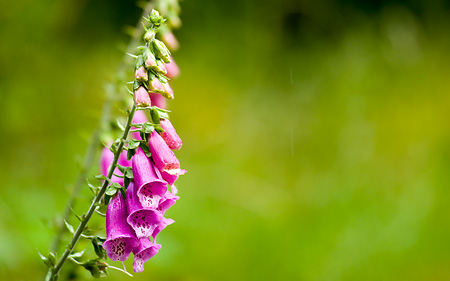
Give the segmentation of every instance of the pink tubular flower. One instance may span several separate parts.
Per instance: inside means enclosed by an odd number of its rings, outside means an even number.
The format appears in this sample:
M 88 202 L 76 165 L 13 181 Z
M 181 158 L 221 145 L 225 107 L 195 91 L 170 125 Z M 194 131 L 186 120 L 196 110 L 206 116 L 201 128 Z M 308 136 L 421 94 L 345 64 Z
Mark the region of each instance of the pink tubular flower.
M 162 129 L 164 129 L 164 132 L 160 133 L 161 136 L 169 147 L 170 149 L 174 150 L 178 150 L 182 147 L 182 142 L 181 138 L 177 135 L 176 131 L 173 126 L 169 119 L 161 119 L 160 122 Z
M 106 220 L 106 225 L 107 239 L 103 244 L 103 246 L 106 251 L 109 258 L 114 261 L 125 261 L 134 248 L 138 246 L 139 242 L 135 235 L 133 230 L 126 221 L 127 215 L 127 209 L 126 204 L 121 192 L 117 192 L 111 199 L 107 207 Z
M 163 91 L 161 93 L 162 96 L 168 99 L 173 99 L 174 97 L 174 93 L 172 89 L 169 84 L 170 83 L 162 83 L 163 89 Z
M 150 236 L 157 225 L 162 221 L 163 217 L 159 211 L 152 209 L 143 208 L 140 202 L 136 192 L 135 186 L 133 182 L 131 182 L 128 187 L 126 192 L 127 198 L 128 215 L 127 220 L 128 224 L 133 228 L 138 238 L 141 238 Z
M 178 76 L 180 71 L 178 66 L 175 62 L 173 58 L 171 58 L 171 62 L 165 65 L 166 67 L 167 72 L 166 76 L 169 78 L 174 78 Z
M 180 197 L 173 194 L 169 191 L 167 191 L 163 198 L 160 199 L 157 210 L 162 214 L 164 215 L 164 214 L 169 208 L 173 206 Z
M 149 88 L 151 91 L 152 92 L 162 93 L 164 90 L 164 88 L 162 84 L 158 78 L 156 77 L 154 77 L 149 83 Z
M 164 97 L 157 93 L 149 93 L 151 100 L 152 105 L 156 106 L 160 108 L 165 109 L 167 108 L 167 101 Z
M 139 87 L 139 88 L 134 91 L 134 99 L 136 106 L 143 107 L 147 107 L 151 105 L 151 103 L 149 95 L 146 89 L 142 86 Z
M 158 252 L 161 247 L 161 245 L 152 243 L 149 238 L 146 237 L 139 240 L 140 243 L 138 247 L 133 250 L 134 255 L 133 270 L 135 273 L 141 272 L 144 270 L 144 266 L 145 262 L 146 262 L 158 253 Z
M 149 146 L 152 157 L 154 162 L 156 166 L 161 172 L 165 171 L 171 175 L 179 175 L 181 171 L 180 166 L 179 160 L 178 160 L 173 152 L 166 143 L 160 135 L 155 131 L 153 131 L 150 136 L 149 141 Z
M 155 172 L 153 163 L 151 161 L 146 155 L 143 150 L 139 147 L 136 151 L 135 155 L 132 158 L 132 166 L 134 181 L 136 185 L 137 190 L 137 195 L 140 201 L 144 208 L 156 208 L 160 199 L 166 193 L 167 189 L 167 183 L 159 178 Z

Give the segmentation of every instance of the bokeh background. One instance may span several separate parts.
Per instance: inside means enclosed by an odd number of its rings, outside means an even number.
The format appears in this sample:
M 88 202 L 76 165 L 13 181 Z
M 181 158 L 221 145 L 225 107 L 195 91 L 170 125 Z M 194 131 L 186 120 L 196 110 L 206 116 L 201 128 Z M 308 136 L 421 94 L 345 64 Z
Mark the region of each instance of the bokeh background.
M 159 235 L 163 248 L 134 280 L 450 280 L 450 122 L 450 1 L 399 1 L 303 0 L 259 1 L 251 0 L 209 1 L 188 0 L 181 2 L 183 27 L 175 33 L 182 47 L 173 55 L 183 73 L 172 83 L 177 97 L 170 104 L 172 120 L 185 144 L 178 155 L 188 173 L 178 181 L 181 199 L 167 214 L 177 222 Z M 47 252 L 55 233 L 54 220 L 63 210 L 91 133 L 96 126 L 105 97 L 104 84 L 112 79 L 122 57 L 122 47 L 129 41 L 125 26 L 135 26 L 141 12 L 134 1 L 78 0 L 0 1 L 0 179 L 0 280 L 40 280 L 45 268 L 36 251 Z M 62 280 L 69 280 L 69 274 L 78 274 L 81 280 L 91 280 L 89 273 L 68 265 L 62 273 Z M 85 187 L 77 201 L 76 210 L 82 213 L 91 200 L 90 191 Z M 133 280 L 122 273 L 111 271 L 107 280 Z

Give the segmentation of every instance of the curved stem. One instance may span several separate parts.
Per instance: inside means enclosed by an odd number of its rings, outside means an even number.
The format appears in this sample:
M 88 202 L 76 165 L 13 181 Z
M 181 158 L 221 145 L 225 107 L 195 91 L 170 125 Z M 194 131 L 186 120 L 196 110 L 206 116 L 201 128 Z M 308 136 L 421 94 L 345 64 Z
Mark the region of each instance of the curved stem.
M 91 204 L 88 211 L 75 232 L 71 240 L 66 247 L 66 248 L 60 259 L 56 263 L 55 267 L 52 268 L 47 276 L 51 281 L 57 280 L 59 276 L 59 272 L 61 268 L 73 250 L 80 237 L 85 229 L 97 206 L 105 192 L 108 186 L 108 180 L 105 180 L 102 185 L 99 191 Z M 134 104 L 128 117 L 126 126 L 117 148 L 117 150 L 114 155 L 114 158 L 109 168 L 107 178 L 111 179 L 120 155 L 123 149 L 124 144 L 130 130 L 132 122 L 133 117 L 136 110 L 136 106 Z

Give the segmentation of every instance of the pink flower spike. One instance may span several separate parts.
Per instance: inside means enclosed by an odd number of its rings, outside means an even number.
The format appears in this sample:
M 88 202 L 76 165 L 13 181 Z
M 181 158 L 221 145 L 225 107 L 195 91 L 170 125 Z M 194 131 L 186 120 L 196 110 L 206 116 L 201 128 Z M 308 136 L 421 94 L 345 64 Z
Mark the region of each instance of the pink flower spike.
M 175 150 L 179 150 L 183 144 L 181 139 L 177 134 L 175 129 L 169 119 L 161 119 L 160 122 L 162 129 L 164 129 L 164 132 L 160 133 L 161 136 L 169 147 L 170 149 Z
M 137 195 L 140 201 L 144 208 L 156 208 L 160 199 L 166 193 L 167 189 L 167 183 L 158 177 L 155 172 L 153 163 L 151 161 L 146 155 L 143 150 L 139 147 L 136 151 L 135 155 L 132 158 L 132 165 L 134 181 L 136 185 L 137 191 Z
M 178 66 L 175 62 L 173 58 L 171 58 L 171 62 L 165 65 L 166 67 L 167 72 L 166 76 L 171 79 L 176 77 L 178 76 L 180 71 Z
M 157 225 L 162 221 L 163 217 L 159 211 L 152 209 L 143 208 L 142 204 L 141 204 L 137 195 L 135 186 L 133 182 L 131 182 L 128 187 L 126 192 L 127 198 L 128 215 L 127 220 L 128 224 L 133 228 L 138 238 L 141 238 L 150 236 Z
M 180 164 L 173 151 L 169 147 L 160 135 L 155 131 L 153 131 L 150 136 L 149 141 L 149 146 L 152 158 L 156 166 L 161 172 L 165 171 L 171 175 L 179 175 L 181 171 L 180 168 Z
M 167 109 L 167 101 L 164 97 L 157 93 L 149 93 L 151 101 L 151 104 L 158 107 L 163 109 Z
M 146 237 L 139 240 L 140 244 L 137 248 L 133 250 L 134 255 L 133 270 L 135 273 L 142 272 L 144 269 L 144 264 L 150 259 L 157 254 L 159 250 L 161 247 L 161 245 L 152 243 L 149 238 Z
M 135 247 L 139 246 L 139 242 L 135 235 L 133 229 L 128 224 L 126 220 L 127 216 L 127 208 L 126 203 L 121 193 L 122 192 L 117 192 L 111 199 L 108 205 L 106 216 L 106 224 L 107 240 L 103 243 L 103 247 L 106 251 L 109 258 L 114 261 L 123 261 L 127 260 L 129 255 Z
M 151 103 L 149 95 L 146 89 L 142 86 L 141 86 L 136 90 L 134 92 L 134 99 L 136 106 L 141 107 L 147 107 L 151 105 Z

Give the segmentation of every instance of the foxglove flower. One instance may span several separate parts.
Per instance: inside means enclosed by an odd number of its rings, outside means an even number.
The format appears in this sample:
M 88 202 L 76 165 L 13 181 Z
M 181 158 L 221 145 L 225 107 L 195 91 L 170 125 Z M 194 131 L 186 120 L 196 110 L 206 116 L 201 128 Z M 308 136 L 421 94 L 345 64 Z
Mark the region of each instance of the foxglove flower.
M 151 100 L 151 104 L 160 108 L 165 109 L 167 108 L 167 101 L 164 97 L 157 93 L 149 93 Z
M 149 83 L 149 88 L 151 92 L 162 93 L 164 90 L 164 88 L 162 84 L 158 78 L 156 77 L 154 77 Z
M 179 44 L 178 41 L 172 32 L 168 31 L 163 34 L 163 38 L 162 39 L 169 49 L 174 51 L 178 49 L 179 48 Z
M 134 99 L 136 106 L 141 107 L 147 107 L 151 105 L 151 101 L 148 93 L 146 89 L 142 86 L 138 87 L 134 92 Z
M 134 254 L 133 271 L 137 273 L 141 272 L 144 270 L 144 266 L 145 262 L 146 262 L 158 253 L 158 252 L 161 247 L 161 245 L 152 243 L 149 238 L 141 238 L 139 246 L 135 249 L 133 251 Z
M 134 180 L 137 190 L 137 195 L 140 201 L 144 208 L 156 208 L 160 199 L 166 193 L 167 189 L 167 183 L 159 178 L 156 173 L 154 165 L 141 148 L 139 147 L 136 151 L 135 155 L 132 158 L 132 167 Z
M 153 161 L 157 167 L 161 172 L 166 172 L 172 175 L 178 175 L 181 173 L 179 160 L 176 157 L 173 151 L 169 147 L 161 136 L 155 131 L 153 131 L 149 139 L 149 146 Z
M 175 221 L 171 219 L 167 218 L 164 218 L 160 224 L 155 228 L 151 236 L 153 237 L 153 241 L 157 242 L 156 241 L 156 236 L 164 229 L 169 225 L 174 223 Z
M 174 97 L 174 93 L 172 89 L 169 84 L 169 83 L 165 82 L 167 83 L 162 83 L 163 88 L 164 89 L 160 92 L 162 96 L 168 99 L 173 99 Z
M 126 192 L 127 198 L 128 215 L 127 220 L 128 224 L 133 228 L 138 238 L 141 238 L 150 236 L 157 225 L 160 224 L 163 218 L 161 212 L 154 209 L 150 209 L 144 208 L 140 202 L 136 192 L 135 186 L 133 182 L 131 182 L 128 187 Z
M 139 246 L 139 241 L 136 237 L 133 230 L 127 222 L 127 208 L 126 203 L 120 191 L 118 192 L 111 198 L 107 208 L 106 219 L 106 225 L 107 239 L 103 244 L 103 246 L 106 251 L 109 258 L 114 261 L 126 261 L 133 249 Z
M 164 132 L 160 133 L 161 136 L 169 147 L 170 149 L 174 150 L 178 150 L 182 147 L 182 142 L 181 138 L 177 135 L 176 131 L 169 119 L 161 119 L 160 122 L 161 128 L 164 129 Z
M 171 62 L 165 65 L 166 67 L 167 72 L 166 76 L 169 78 L 174 78 L 178 76 L 180 71 L 178 66 L 175 62 L 173 58 L 171 58 Z

